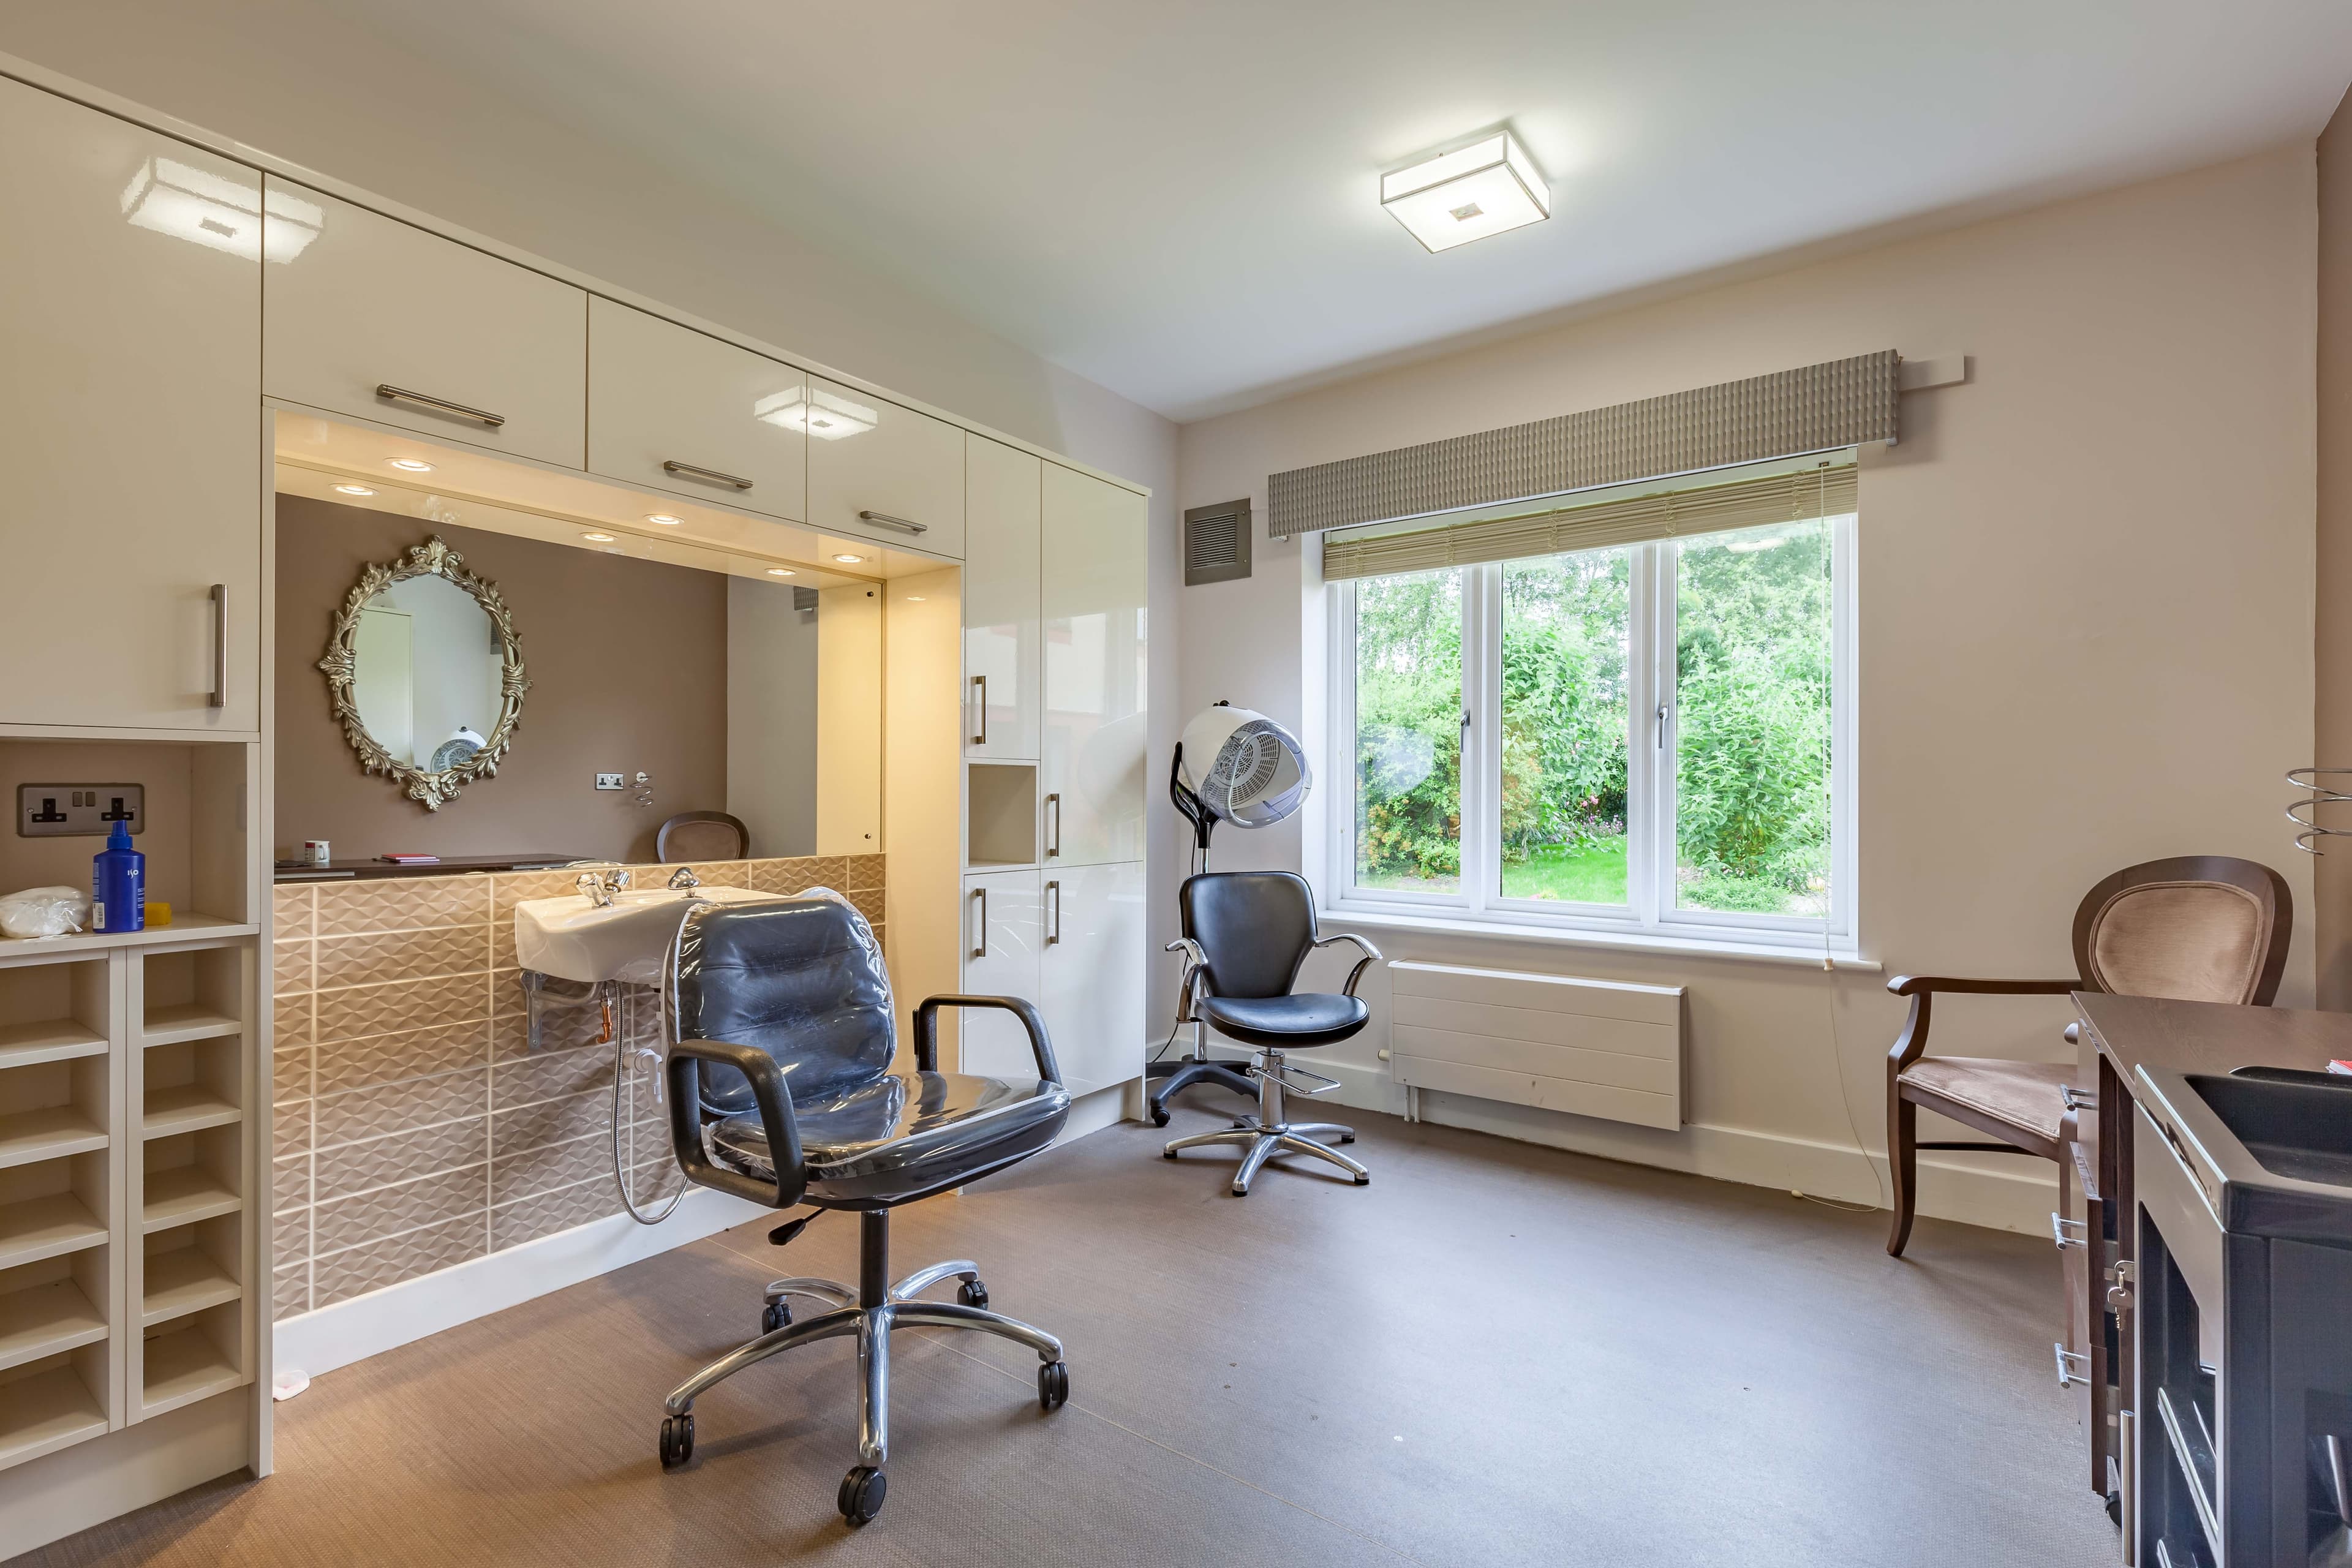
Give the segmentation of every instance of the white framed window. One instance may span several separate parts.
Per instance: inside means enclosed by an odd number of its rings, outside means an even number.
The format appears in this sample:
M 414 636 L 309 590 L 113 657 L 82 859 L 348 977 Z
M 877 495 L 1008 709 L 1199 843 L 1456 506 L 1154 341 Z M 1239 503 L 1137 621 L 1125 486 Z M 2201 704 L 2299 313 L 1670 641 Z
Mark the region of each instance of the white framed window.
M 1340 910 L 1850 953 L 1855 942 L 1853 768 L 1854 514 L 1848 513 L 1429 569 L 1360 575 L 1331 583 L 1329 730 L 1324 775 L 1333 787 L 1327 879 Z

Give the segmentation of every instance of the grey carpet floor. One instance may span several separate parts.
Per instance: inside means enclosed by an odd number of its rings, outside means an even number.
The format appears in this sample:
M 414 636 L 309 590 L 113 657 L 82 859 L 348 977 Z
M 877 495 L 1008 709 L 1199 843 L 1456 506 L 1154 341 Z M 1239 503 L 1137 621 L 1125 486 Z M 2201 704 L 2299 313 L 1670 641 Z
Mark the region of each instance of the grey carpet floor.
M 855 1280 L 856 1220 L 829 1215 L 782 1253 L 755 1226 L 724 1234 L 330 1374 L 278 1410 L 277 1475 L 205 1487 L 19 1560 L 24 1564 L 537 1563 L 1118 1565 L 1956 1564 L 2098 1565 L 2116 1559 L 2116 1535 L 2084 1487 L 2082 1439 L 2050 1369 L 2059 1272 L 2048 1241 L 1923 1221 L 1905 1261 L 1883 1255 L 1884 1221 L 1773 1194 L 1358 1112 L 1369 1188 L 1306 1169 L 1270 1169 L 1246 1200 L 1225 1195 L 1229 1154 L 1157 1157 L 1165 1137 L 1215 1126 L 1206 1089 L 1168 1131 L 1121 1125 L 895 1218 L 894 1276 L 936 1258 L 975 1258 L 1000 1309 L 1061 1335 L 1073 1373 L 1069 1406 L 1042 1416 L 1029 1352 L 982 1336 L 903 1331 L 895 1343 L 889 1504 L 877 1523 L 853 1532 L 833 1512 L 834 1490 L 855 1449 L 855 1350 L 835 1340 L 765 1363 L 700 1400 L 694 1464 L 665 1476 L 654 1455 L 661 1397 L 679 1377 L 755 1331 L 761 1284 L 787 1271 Z

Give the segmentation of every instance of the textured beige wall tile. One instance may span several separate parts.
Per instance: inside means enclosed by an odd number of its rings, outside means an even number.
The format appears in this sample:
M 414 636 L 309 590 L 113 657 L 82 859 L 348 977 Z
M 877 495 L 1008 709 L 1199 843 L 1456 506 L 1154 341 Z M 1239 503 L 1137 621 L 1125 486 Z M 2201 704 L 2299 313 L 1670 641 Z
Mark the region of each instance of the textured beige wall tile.
M 849 858 L 845 857 L 821 857 L 808 863 L 811 867 L 811 885 L 827 888 L 842 892 L 848 892 L 849 872 Z
M 488 1109 L 488 1068 L 476 1067 L 431 1078 L 410 1079 L 330 1095 L 316 1101 L 318 1146 L 331 1147 L 370 1137 L 483 1114 Z
M 274 996 L 282 997 L 311 990 L 315 984 L 313 964 L 317 943 L 310 939 L 279 937 L 272 945 L 272 989 Z
M 491 908 L 491 878 L 461 876 L 383 879 L 314 885 L 318 899 L 317 931 L 322 936 L 367 931 L 399 931 L 487 922 Z
M 308 1259 L 314 1252 L 313 1208 L 306 1205 L 289 1209 L 273 1215 L 271 1223 L 276 1262 L 280 1266 Z
M 490 966 L 491 946 L 487 921 L 462 926 L 323 938 L 317 942 L 316 985 L 322 989 L 483 972 Z
M 315 1038 L 316 995 L 308 993 L 274 1001 L 272 1006 L 272 1040 L 278 1044 L 307 1045 Z
M 304 1100 L 273 1107 L 271 1114 L 273 1159 L 307 1152 L 313 1144 L 313 1100 Z
M 491 1245 L 500 1250 L 619 1212 L 620 1206 L 608 1174 L 602 1180 L 592 1180 L 502 1206 L 491 1212 Z
M 467 1215 L 382 1241 L 318 1258 L 314 1266 L 313 1307 L 319 1308 L 485 1255 L 488 1228 L 482 1215 Z
M 317 1093 L 323 1095 L 403 1079 L 426 1077 L 466 1067 L 488 1064 L 490 1024 L 485 1019 L 341 1041 L 317 1047 Z
M 484 1019 L 489 1016 L 490 984 L 487 972 L 412 982 L 401 981 L 320 992 L 316 1039 L 324 1044 L 366 1037 Z
M 272 925 L 273 936 L 278 940 L 304 938 L 315 933 L 315 885 L 304 883 L 276 886 L 272 892 L 273 919 Z
M 314 1205 L 317 1251 L 321 1256 L 400 1233 L 467 1215 L 479 1215 L 488 1205 L 488 1165 L 478 1165 L 445 1172 Z
M 487 1160 L 488 1123 L 486 1115 L 339 1146 L 316 1154 L 316 1200 L 329 1202 L 372 1189 L 478 1164 Z
M 272 1047 L 273 1102 L 280 1103 L 310 1098 L 314 1092 L 313 1064 L 314 1049 L 307 1045 L 289 1044 L 281 1038 Z
M 489 923 L 490 967 L 499 970 L 514 970 L 520 966 L 517 955 L 514 917 L 510 914 Z
M 305 1206 L 311 1201 L 311 1156 L 306 1153 L 273 1161 L 273 1215 L 284 1215 Z M 281 1238 L 278 1247 L 281 1260 L 287 1256 L 285 1241 Z M 307 1244 L 304 1250 L 289 1256 L 307 1256 Z
M 491 1164 L 490 1195 L 493 1205 L 507 1203 L 604 1175 L 609 1176 L 614 1164 L 609 1135 L 598 1133 L 511 1154 L 502 1152 Z
M 310 1310 L 310 1265 L 307 1260 L 277 1269 L 274 1278 L 272 1321 L 281 1321 Z
M 859 890 L 883 888 L 886 884 L 886 857 L 881 855 L 849 857 L 846 890 Z
M 610 1124 L 610 1101 L 608 1093 L 593 1091 L 499 1112 L 492 1117 L 492 1157 L 500 1161 L 512 1154 L 593 1133 L 607 1133 Z
M 614 1061 L 611 1047 L 593 1045 L 564 1051 L 501 1058 L 493 1065 L 492 1104 L 494 1111 L 570 1096 L 598 1088 L 610 1089 Z
M 498 873 L 487 879 L 492 884 L 491 920 L 510 924 L 514 905 L 523 900 L 577 894 L 576 881 L 579 871 L 559 871 Z
M 639 1207 L 662 1205 L 688 1184 L 683 1172 L 672 1160 L 646 1161 L 632 1169 L 629 1179 L 630 1192 L 633 1199 Z

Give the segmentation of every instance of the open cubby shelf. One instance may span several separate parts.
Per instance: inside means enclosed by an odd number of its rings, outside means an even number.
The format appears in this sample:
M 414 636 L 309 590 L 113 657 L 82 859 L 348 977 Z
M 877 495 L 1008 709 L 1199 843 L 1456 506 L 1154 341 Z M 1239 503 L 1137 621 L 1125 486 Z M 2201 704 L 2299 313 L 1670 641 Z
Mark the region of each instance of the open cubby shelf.
M 4 1069 L 105 1054 L 110 1045 L 103 1032 L 69 1018 L 0 1024 L 0 1069 Z
M 106 1243 L 109 1231 L 79 1195 L 66 1191 L 0 1205 L 0 1269 L 72 1253 Z
M 188 1247 L 151 1255 L 145 1259 L 142 1327 L 149 1327 L 216 1306 L 240 1300 L 242 1291 L 233 1273 L 199 1247 Z
M 0 1371 L 106 1339 L 109 1331 L 106 1320 L 74 1279 L 63 1279 L 0 1294 Z
M 148 1047 L 241 1034 L 243 1026 L 238 1018 L 199 1003 L 183 1003 L 159 1006 L 150 1005 L 146 1010 L 141 1031 L 142 1044 Z
M 193 1083 L 147 1090 L 144 1098 L 142 1137 L 151 1140 L 235 1123 L 242 1119 L 243 1111 L 237 1105 L 205 1085 Z
M 221 1348 L 200 1319 L 148 1339 L 143 1343 L 141 1400 L 144 1414 L 151 1416 L 238 1385 L 242 1379 L 234 1358 Z
M 105 1148 L 110 1142 L 109 1135 L 90 1115 L 77 1106 L 69 1104 L 43 1107 L 0 1115 L 0 1169 Z
M 238 1211 L 243 1202 L 232 1185 L 203 1166 L 188 1165 L 147 1173 L 142 1204 L 142 1232 L 149 1234 Z
M 61 1363 L 0 1385 L 0 1466 L 23 1462 L 107 1431 L 108 1419 L 102 1399 L 94 1394 L 72 1363 Z
M 217 938 L 235 938 L 257 935 L 259 924 L 198 911 L 175 911 L 172 924 L 127 932 L 85 932 L 56 937 L 5 940 L 0 946 L 0 955 L 37 954 L 68 961 L 117 947 L 143 947 Z

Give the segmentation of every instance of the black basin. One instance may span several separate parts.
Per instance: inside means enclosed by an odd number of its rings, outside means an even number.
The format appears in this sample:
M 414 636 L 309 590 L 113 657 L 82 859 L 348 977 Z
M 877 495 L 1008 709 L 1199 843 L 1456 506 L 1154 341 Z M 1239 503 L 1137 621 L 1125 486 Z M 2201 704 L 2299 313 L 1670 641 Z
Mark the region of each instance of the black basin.
M 2352 1078 L 2324 1074 L 2264 1071 L 2257 1075 L 2189 1075 L 2186 1080 L 2257 1163 L 2274 1176 L 2352 1187 Z

